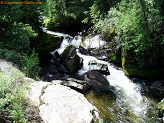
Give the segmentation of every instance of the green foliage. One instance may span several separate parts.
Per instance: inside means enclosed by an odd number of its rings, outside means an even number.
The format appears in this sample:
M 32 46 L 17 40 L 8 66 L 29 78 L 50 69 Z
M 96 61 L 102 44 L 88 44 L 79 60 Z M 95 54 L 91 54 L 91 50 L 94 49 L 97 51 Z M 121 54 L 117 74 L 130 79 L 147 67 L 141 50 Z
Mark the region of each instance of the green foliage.
M 56 0 L 58 1 L 50 0 L 46 0 L 43 6 L 43 12 L 42 16 L 43 18 L 43 22 L 44 26 L 50 26 L 47 24 L 55 24 L 54 26 L 56 27 L 60 25 L 64 18 L 66 17 L 67 13 L 66 9 L 65 0 Z
M 143 0 L 136 0 L 138 1 L 131 0 L 130 2 L 126 0 L 121 0 L 123 1 L 119 4 L 117 8 L 112 8 L 108 15 L 112 17 L 111 21 L 115 27 L 118 36 L 117 37 L 117 41 L 119 41 L 125 48 L 127 52 L 129 51 L 135 53 L 134 58 L 140 66 L 156 66 L 158 62 L 158 59 L 163 56 L 161 55 L 164 51 L 162 47 L 163 47 L 163 38 L 161 33 L 162 31 L 161 32 L 162 17 L 161 19 L 159 8 L 155 7 L 157 6 L 155 1 L 153 0 L 149 1 Z
M 0 73 L 0 117 L 4 117 L 4 119 L 9 120 L 11 119 L 13 122 L 14 123 L 19 123 L 17 122 L 26 123 L 26 118 L 24 114 L 23 107 L 24 99 L 24 95 L 23 91 L 24 89 L 20 82 L 20 79 L 25 76 L 19 71 L 15 69 L 11 69 L 6 73 Z
M 30 25 L 25 23 L 32 21 L 31 18 L 32 18 L 37 15 L 37 11 L 31 12 L 32 10 L 36 10 L 38 6 L 34 6 L 32 5 L 28 8 L 31 8 L 31 10 L 25 10 L 29 6 L 21 5 L 6 5 L 2 6 L 2 12 L 5 12 L 0 15 L 0 34 L 1 38 L 0 43 L 0 58 L 8 60 L 13 62 L 24 68 L 26 67 L 22 65 L 29 65 L 28 62 L 32 59 L 34 60 L 30 67 L 33 66 L 34 68 L 32 75 L 36 74 L 38 72 L 36 69 L 37 64 L 38 66 L 38 62 L 37 58 L 34 58 L 34 54 L 30 55 L 31 48 L 30 47 L 30 39 L 31 37 L 35 37 L 37 35 Z M 25 72 L 27 73 L 27 70 L 29 74 L 30 73 L 32 68 L 28 68 Z M 28 61 L 27 59 L 28 57 L 29 59 Z M 39 21 L 37 20 L 38 21 L 34 21 L 35 22 Z M 27 15 L 28 13 L 28 17 Z
M 0 23 L 6 22 L 10 22 L 8 23 L 13 22 L 18 20 L 19 17 L 20 19 L 21 13 L 20 6 L 22 5 L 17 5 L 19 4 L 12 6 L 14 5 L 1 5 L 0 10 L 1 11 L 0 18 Z
M 16 22 L 12 23 L 7 25 L 8 26 L 2 25 L 0 30 L 1 32 L 1 38 L 0 42 L 1 44 L 1 48 L 10 49 L 8 50 L 13 50 L 20 53 L 28 53 L 30 49 L 30 43 L 29 38 L 35 36 L 36 36 L 36 34 L 32 29 L 31 27 L 27 25 L 22 23 L 17 23 Z
M 30 43 L 29 38 L 35 36 L 36 36 L 36 34 L 29 25 L 23 24 L 24 23 L 19 23 L 13 22 L 15 23 L 8 24 L 7 27 L 3 25 L 1 27 L 3 28 L 0 28 L 2 36 L 1 34 L 1 38 L 2 38 L 0 41 L 0 58 L 7 59 L 5 60 L 11 61 L 17 64 L 22 67 L 23 67 L 23 71 L 24 69 L 26 73 L 32 73 L 27 75 L 29 75 L 32 77 L 37 74 L 39 69 L 38 68 L 38 59 L 36 55 L 34 55 L 34 51 L 30 56 L 29 53 L 31 49 L 30 48 Z M 27 67 L 25 70 L 25 65 L 29 65 Z
M 34 50 L 33 50 L 31 55 L 29 56 L 26 55 L 26 54 L 22 56 L 22 63 L 23 63 L 21 67 L 21 68 L 23 71 L 24 72 L 25 72 L 27 76 L 34 78 L 36 78 L 38 75 L 38 73 L 40 69 L 39 64 L 39 60 L 37 55 Z
M 164 38 L 162 28 L 163 19 L 161 6 L 162 2 L 153 0 L 122 0 L 121 2 L 117 4 L 117 6 L 110 8 L 110 10 L 107 15 L 103 16 L 102 15 L 99 9 L 95 5 L 91 7 L 91 11 L 90 11 L 92 19 L 92 23 L 94 24 L 93 29 L 98 32 L 102 34 L 107 40 L 116 42 L 115 43 L 117 48 L 121 46 L 123 46 L 125 50 L 125 52 L 131 52 L 133 55 L 133 59 L 139 66 L 144 67 L 151 66 L 155 66 L 159 65 L 161 61 L 164 57 L 163 53 L 164 51 L 163 47 L 164 45 Z M 114 35 L 115 36 L 115 40 L 113 40 Z
M 0 49 L 0 58 L 3 59 L 7 60 L 8 61 L 12 61 L 12 62 L 17 64 L 21 64 L 21 60 L 20 62 L 21 58 L 21 54 L 16 52 L 13 50 L 4 49 Z
M 120 66 L 121 66 L 121 61 L 122 63 L 121 58 L 121 48 L 117 49 L 113 49 L 108 55 L 108 57 L 109 61 Z
M 77 25 L 79 28 L 81 24 L 81 21 L 87 16 L 84 13 L 84 11 L 88 11 L 89 7 L 92 5 L 93 1 L 94 0 L 83 0 L 79 1 L 75 0 L 55 0 L 57 1 L 51 0 L 46 0 L 43 6 L 43 12 L 41 16 L 42 16 L 43 20 L 42 22 L 44 26 L 51 28 L 64 28 L 73 29 L 71 28 L 77 29 Z
M 102 35 L 102 37 L 103 37 L 108 41 L 112 41 L 113 37 L 116 35 L 115 30 L 115 29 L 112 24 L 111 22 L 111 18 L 112 17 L 108 16 L 108 12 L 112 6 L 113 6 L 118 2 L 121 0 L 108 1 L 110 0 L 94 0 L 94 1 L 89 11 L 85 11 L 85 14 L 88 16 L 81 22 L 86 23 L 92 22 L 91 23 L 93 24 L 92 29 L 93 31 L 98 33 Z

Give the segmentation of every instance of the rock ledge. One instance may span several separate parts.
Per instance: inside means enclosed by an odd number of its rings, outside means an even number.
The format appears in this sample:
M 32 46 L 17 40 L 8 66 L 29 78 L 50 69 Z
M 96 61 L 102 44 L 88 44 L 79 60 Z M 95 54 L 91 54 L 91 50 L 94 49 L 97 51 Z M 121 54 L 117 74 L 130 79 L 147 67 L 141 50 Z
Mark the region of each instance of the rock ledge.
M 44 123 L 92 123 L 99 119 L 99 114 L 96 108 L 90 103 L 88 101 L 84 96 L 84 95 L 68 87 L 62 85 L 49 83 L 50 82 L 37 82 L 33 80 L 28 78 L 24 78 L 24 81 L 28 82 L 30 86 L 31 90 L 28 92 L 26 92 L 26 96 L 32 101 L 34 105 L 39 107 L 40 113 L 41 118 L 43 119 Z M 61 80 L 57 80 L 55 81 L 59 81 Z M 57 82 L 55 83 L 59 83 L 61 82 Z

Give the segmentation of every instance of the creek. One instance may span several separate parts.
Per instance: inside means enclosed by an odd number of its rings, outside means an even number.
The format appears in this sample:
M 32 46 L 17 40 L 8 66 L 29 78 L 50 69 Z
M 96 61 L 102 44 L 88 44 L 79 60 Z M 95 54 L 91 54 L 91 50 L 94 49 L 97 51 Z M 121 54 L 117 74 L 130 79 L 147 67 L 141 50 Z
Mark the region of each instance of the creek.
M 64 38 L 60 48 L 56 49 L 55 51 L 51 52 L 52 54 L 57 51 L 60 55 L 68 45 L 75 45 L 77 49 L 77 53 L 82 59 L 83 57 L 83 67 L 79 70 L 77 74 L 80 75 L 90 70 L 90 66 L 88 65 L 89 61 L 95 61 L 98 63 L 102 63 L 108 65 L 108 68 L 110 72 L 110 75 L 105 75 L 106 78 L 110 84 L 111 85 L 115 87 L 115 89 L 116 99 L 111 96 L 107 94 L 95 91 L 91 91 L 85 95 L 88 100 L 95 106 L 97 107 L 100 112 L 100 116 L 101 118 L 100 123 L 153 123 L 162 123 L 162 121 L 158 116 L 158 111 L 156 108 L 157 100 L 148 96 L 146 96 L 142 95 L 140 91 L 141 89 L 141 85 L 133 82 L 134 81 L 123 74 L 125 73 L 121 70 L 123 69 L 118 69 L 113 65 L 112 64 L 107 62 L 107 61 L 100 60 L 94 57 L 95 56 L 84 55 L 80 53 L 78 49 L 80 45 L 84 45 L 86 49 L 90 47 L 91 48 L 98 48 L 105 45 L 106 43 L 105 41 L 101 40 L 99 36 L 96 36 L 92 38 L 88 39 L 86 39 L 83 43 L 81 37 L 82 36 L 77 36 L 73 37 L 66 34 L 49 31 L 45 29 L 42 30 L 46 32 L 47 33 L 53 35 L 63 36 Z

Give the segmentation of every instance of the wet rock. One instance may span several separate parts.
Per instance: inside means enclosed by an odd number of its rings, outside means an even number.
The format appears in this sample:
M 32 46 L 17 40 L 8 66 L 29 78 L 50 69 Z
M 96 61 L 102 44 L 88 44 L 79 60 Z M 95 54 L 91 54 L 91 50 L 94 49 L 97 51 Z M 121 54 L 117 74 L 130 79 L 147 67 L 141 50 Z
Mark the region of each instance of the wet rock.
M 61 79 L 61 78 L 65 77 L 65 76 L 67 72 L 66 68 L 62 65 L 60 63 L 59 66 L 55 66 L 54 63 L 50 62 L 48 66 L 44 68 L 42 68 L 42 72 L 41 70 L 40 77 L 41 75 L 43 80 L 51 82 L 53 80 Z
M 50 82 L 54 80 L 56 80 L 60 79 L 64 77 L 65 76 L 59 73 L 55 74 L 48 74 L 48 73 L 44 76 L 44 80 Z
M 155 97 L 157 97 L 161 98 L 162 97 L 163 99 L 164 95 L 164 81 L 160 80 L 162 81 L 157 81 L 153 82 L 149 85 L 142 86 L 141 93 Z
M 63 79 L 59 84 L 69 87 L 79 92 L 85 94 L 89 89 L 90 91 L 91 85 L 86 81 L 78 80 L 73 78 L 66 78 L 68 79 Z M 52 81 L 54 83 L 57 81 Z
M 151 86 L 156 87 L 164 87 L 164 80 L 160 80 L 158 81 L 154 81 L 151 85 Z
M 93 71 L 89 71 L 83 74 L 80 78 L 83 80 L 88 81 L 92 88 L 99 91 L 112 94 L 112 95 L 116 95 L 114 93 L 114 87 L 110 85 L 106 78 L 100 73 L 97 71 L 91 70 Z
M 53 57 L 53 61 L 55 66 L 57 67 L 61 65 L 61 64 L 57 58 Z
M 89 64 L 89 69 L 92 70 L 97 71 L 102 74 L 106 75 L 110 75 L 110 73 L 107 65 L 106 64 L 98 63 L 98 62 L 94 60 L 90 60 L 92 61 L 89 61 L 88 66 Z
M 164 97 L 164 88 L 157 87 L 149 86 L 144 86 L 143 88 L 142 86 L 141 93 L 142 93 L 146 95 L 148 95 L 154 97 L 158 97 L 159 98 Z
M 89 49 L 92 51 L 90 51 L 92 55 L 96 57 L 97 59 L 101 60 L 108 61 L 108 57 L 107 59 L 108 55 L 108 53 L 110 49 L 106 48 L 100 48 L 98 49 L 96 48 L 92 49 Z
M 59 53 L 56 51 L 53 55 L 54 58 L 59 59 L 60 57 Z
M 91 52 L 90 52 L 86 49 L 80 46 L 79 48 L 79 52 L 82 54 L 87 55 L 92 55 Z
M 79 70 L 83 65 L 83 59 L 80 58 L 77 54 L 75 46 L 71 45 L 69 46 L 65 49 L 61 55 L 61 63 L 67 68 L 68 72 L 68 73 L 72 75 L 76 73 L 78 69 Z
M 60 85 L 55 85 L 51 83 L 39 82 L 30 82 L 29 84 L 31 88 L 31 91 L 26 93 L 27 97 L 33 102 L 35 102 L 34 104 L 39 107 L 40 113 L 39 113 L 44 122 L 45 123 L 87 123 L 96 122 L 97 119 L 98 121 L 99 115 L 99 114 L 96 108 L 88 102 L 86 98 L 81 94 L 71 89 L 71 88 Z M 62 81 L 56 80 L 56 83 L 60 83 Z
M 58 73 L 67 74 L 68 72 L 65 66 L 62 65 L 58 59 L 54 58 L 53 57 L 54 65 L 56 68 Z

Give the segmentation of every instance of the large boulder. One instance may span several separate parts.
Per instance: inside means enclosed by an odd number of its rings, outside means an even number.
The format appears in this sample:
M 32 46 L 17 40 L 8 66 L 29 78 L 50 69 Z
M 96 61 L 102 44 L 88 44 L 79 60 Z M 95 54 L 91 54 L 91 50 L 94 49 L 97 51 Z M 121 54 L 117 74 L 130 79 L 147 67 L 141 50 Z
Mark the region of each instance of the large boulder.
M 83 76 L 82 74 L 80 78 L 83 80 L 88 81 L 92 88 L 93 89 L 103 92 L 113 94 L 111 95 L 115 95 L 114 92 L 114 87 L 110 85 L 106 78 L 100 73 L 97 71 L 92 70 L 90 71 L 89 71 L 83 74 Z
M 69 46 L 65 49 L 61 55 L 61 61 L 63 65 L 67 68 L 69 74 L 73 75 L 74 74 L 83 66 L 83 59 L 82 59 L 78 56 L 76 51 L 76 47 L 72 45 Z
M 96 122 L 97 119 L 98 121 L 99 115 L 97 109 L 87 101 L 87 99 L 80 93 L 68 87 L 60 85 L 57 84 L 57 85 L 51 83 L 45 82 L 30 82 L 31 91 L 26 94 L 29 99 L 37 106 L 39 106 L 40 113 L 39 113 L 44 122 L 45 123 L 87 123 Z M 56 83 L 60 83 L 60 81 L 56 79 Z

